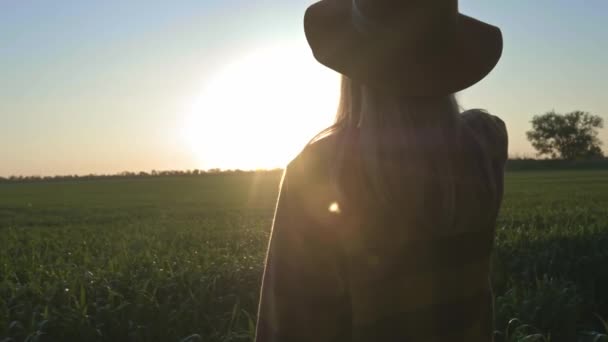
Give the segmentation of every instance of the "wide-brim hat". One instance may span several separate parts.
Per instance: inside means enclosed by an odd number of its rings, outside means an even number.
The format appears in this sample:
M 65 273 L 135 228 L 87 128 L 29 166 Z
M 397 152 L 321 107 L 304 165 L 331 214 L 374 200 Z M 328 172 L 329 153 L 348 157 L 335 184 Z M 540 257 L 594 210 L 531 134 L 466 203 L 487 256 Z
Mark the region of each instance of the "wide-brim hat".
M 368 85 L 391 89 L 407 96 L 440 96 L 455 93 L 471 86 L 483 79 L 495 67 L 501 56 L 503 44 L 500 28 L 459 13 L 457 0 L 322 0 L 310 6 L 305 13 L 304 24 L 306 37 L 316 59 L 322 64 L 352 79 Z

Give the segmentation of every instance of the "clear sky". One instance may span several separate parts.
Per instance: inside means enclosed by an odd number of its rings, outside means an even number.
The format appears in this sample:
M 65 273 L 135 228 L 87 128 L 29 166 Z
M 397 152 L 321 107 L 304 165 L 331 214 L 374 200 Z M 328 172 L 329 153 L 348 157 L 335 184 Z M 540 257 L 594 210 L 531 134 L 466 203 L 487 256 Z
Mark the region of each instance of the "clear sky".
M 337 74 L 315 63 L 309 52 L 303 35 L 302 18 L 305 8 L 315 1 L 293 0 L 245 0 L 105 1 L 76 0 L 68 1 L 0 0 L 0 176 L 108 173 L 124 171 L 206 168 L 258 168 L 279 166 L 288 161 L 315 132 L 331 122 L 337 97 Z M 608 0 L 512 0 L 508 1 L 460 0 L 460 11 L 501 27 L 505 42 L 503 59 L 492 74 L 477 85 L 458 95 L 463 106 L 487 108 L 507 122 L 511 140 L 510 153 L 516 155 L 534 155 L 525 137 L 531 116 L 554 109 L 560 113 L 581 108 L 608 119 Z M 608 144 L 608 129 L 603 129 L 600 137 Z

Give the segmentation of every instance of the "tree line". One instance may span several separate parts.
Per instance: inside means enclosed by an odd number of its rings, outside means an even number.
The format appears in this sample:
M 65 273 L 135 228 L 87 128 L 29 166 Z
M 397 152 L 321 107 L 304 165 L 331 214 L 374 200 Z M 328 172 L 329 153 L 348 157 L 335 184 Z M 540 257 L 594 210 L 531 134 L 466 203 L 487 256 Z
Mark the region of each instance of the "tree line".
M 282 172 L 282 169 L 255 170 L 255 171 L 235 169 L 233 170 L 222 170 L 214 167 L 214 169 L 204 170 L 195 169 L 189 170 L 152 170 L 148 172 L 143 171 L 137 172 L 124 171 L 119 173 L 113 174 L 61 175 L 47 176 L 41 176 L 37 175 L 29 176 L 15 175 L 7 177 L 0 177 L 0 183 L 31 182 L 75 181 L 86 180 L 116 179 L 121 178 L 127 179 L 132 178 L 174 177 L 176 176 L 185 177 L 198 177 L 224 175 L 242 175 L 256 173 L 275 173 Z

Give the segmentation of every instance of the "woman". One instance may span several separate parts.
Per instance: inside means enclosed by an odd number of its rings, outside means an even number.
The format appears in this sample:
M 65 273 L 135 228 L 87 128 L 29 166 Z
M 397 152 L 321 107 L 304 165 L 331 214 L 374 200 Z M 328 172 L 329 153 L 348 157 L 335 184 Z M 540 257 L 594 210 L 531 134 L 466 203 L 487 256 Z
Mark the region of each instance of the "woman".
M 458 13 L 457 0 L 394 1 L 380 0 L 323 0 L 311 6 L 305 16 L 305 29 L 308 40 L 317 61 L 343 74 L 341 99 L 335 124 L 318 135 L 286 168 L 277 205 L 263 280 L 256 336 L 256 341 L 492 341 L 493 315 L 491 287 L 489 281 L 490 263 L 496 220 L 503 193 L 503 169 L 507 156 L 507 135 L 504 123 L 496 117 L 479 110 L 460 113 L 453 94 L 482 80 L 496 65 L 503 50 L 500 29 Z

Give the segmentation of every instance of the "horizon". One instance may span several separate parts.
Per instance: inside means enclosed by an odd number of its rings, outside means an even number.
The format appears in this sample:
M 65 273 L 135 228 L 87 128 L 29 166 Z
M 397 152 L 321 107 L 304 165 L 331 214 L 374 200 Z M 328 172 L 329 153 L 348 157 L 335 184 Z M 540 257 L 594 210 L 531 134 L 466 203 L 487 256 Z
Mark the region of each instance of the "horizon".
M 126 170 L 148 170 L 271 169 L 285 166 L 312 136 L 332 122 L 338 97 L 338 75 L 315 61 L 307 46 L 302 27 L 303 10 L 315 1 L 272 1 L 254 4 L 239 0 L 217 2 L 185 0 L 171 3 L 135 1 L 127 3 L 114 0 L 102 3 L 44 2 L 20 2 L 0 4 L 0 90 L 0 176 L 117 174 Z M 608 34 L 608 26 L 603 21 L 608 3 L 600 0 L 578 3 L 555 1 L 492 3 L 460 0 L 461 12 L 500 27 L 503 33 L 505 45 L 503 56 L 495 70 L 481 82 L 456 95 L 464 108 L 484 108 L 506 121 L 510 137 L 509 156 L 536 156 L 525 137 L 532 117 L 553 110 L 561 113 L 582 110 L 608 119 L 608 103 L 605 99 L 607 74 L 608 46 L 601 44 Z M 608 129 L 602 129 L 599 136 L 608 152 Z
M 273 168 L 243 169 L 236 168 L 232 169 L 213 168 L 207 169 L 178 169 L 124 170 L 114 173 L 65 174 L 15 174 L 7 176 L 0 176 L 0 181 L 20 181 L 56 179 L 71 178 L 88 178 L 141 177 L 186 176 L 197 176 L 221 174 L 283 172 L 286 167 L 277 167 Z M 526 163 L 526 166 L 515 169 L 517 171 L 526 170 L 535 171 L 539 169 L 530 168 L 531 163 L 552 163 L 571 171 L 573 167 L 578 167 L 584 170 L 591 170 L 604 169 L 605 162 L 608 161 L 608 156 L 598 159 L 585 159 L 579 160 L 555 159 L 546 157 L 541 158 L 513 156 L 509 156 L 506 162 L 506 166 L 505 172 L 509 171 L 508 166 L 512 163 Z

